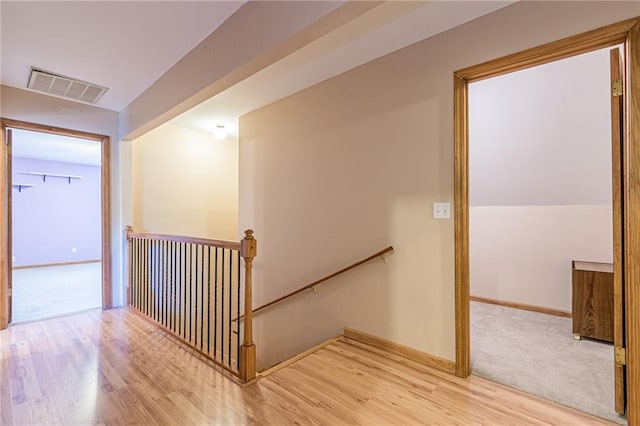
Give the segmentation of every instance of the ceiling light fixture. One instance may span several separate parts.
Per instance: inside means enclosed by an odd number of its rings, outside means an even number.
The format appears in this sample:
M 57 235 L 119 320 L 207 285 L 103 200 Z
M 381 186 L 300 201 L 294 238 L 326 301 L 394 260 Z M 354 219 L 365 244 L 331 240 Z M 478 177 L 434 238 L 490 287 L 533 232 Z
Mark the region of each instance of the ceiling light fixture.
M 222 140 L 226 139 L 227 135 L 227 130 L 226 130 L 224 125 L 216 125 L 216 127 L 214 130 L 214 137 L 218 140 Z

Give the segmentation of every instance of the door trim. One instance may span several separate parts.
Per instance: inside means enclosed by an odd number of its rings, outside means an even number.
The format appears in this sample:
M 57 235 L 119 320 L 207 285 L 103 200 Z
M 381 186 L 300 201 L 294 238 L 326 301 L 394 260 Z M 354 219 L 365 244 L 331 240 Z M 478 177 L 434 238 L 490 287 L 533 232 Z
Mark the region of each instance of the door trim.
M 5 128 L 35 131 L 92 140 L 101 142 L 101 197 L 102 207 L 101 212 L 102 242 L 101 252 L 102 256 L 102 309 L 108 309 L 112 307 L 112 286 L 111 217 L 110 150 L 110 137 L 98 134 L 4 118 L 0 118 L 0 126 L 2 130 L 0 145 L 0 158 L 6 158 L 6 145 L 4 140 Z M 8 224 L 7 198 L 10 190 L 10 180 L 5 173 L 0 173 L 0 214 L 2 214 L 2 226 L 0 226 L 0 249 L 2 253 L 7 253 L 9 233 Z M 8 327 L 8 296 L 7 292 L 8 278 L 10 271 L 10 262 L 6 255 L 0 258 L 0 330 Z M 2 160 L 2 168 L 6 171 L 6 161 Z
M 623 179 L 623 159 L 627 157 L 623 150 L 624 124 L 624 106 L 625 94 L 614 95 L 612 90 L 610 95 L 611 113 L 611 130 L 612 176 L 612 184 L 613 236 L 613 262 L 614 266 L 613 301 L 614 330 L 613 334 L 614 348 L 625 348 L 624 326 L 625 322 L 624 315 L 624 262 L 623 251 L 624 241 L 623 237 L 624 211 L 622 191 L 624 186 Z M 625 366 L 614 362 L 614 391 L 615 411 L 623 415 L 625 414 Z M 614 81 L 624 80 L 624 71 L 621 52 L 619 48 L 612 48 L 609 53 L 610 61 L 610 83 L 613 89 Z
M 625 210 L 624 239 L 626 243 L 625 252 L 625 292 L 627 358 L 627 385 L 628 399 L 627 415 L 630 424 L 640 424 L 640 399 L 640 18 L 634 18 L 470 67 L 454 72 L 454 216 L 455 250 L 455 304 L 456 326 L 456 375 L 466 378 L 470 373 L 469 284 L 469 229 L 468 216 L 469 212 L 468 159 L 468 84 L 474 82 L 619 44 L 625 44 L 626 81 L 624 85 L 627 91 L 624 149 L 627 155 L 624 172 L 625 184 L 623 195 Z

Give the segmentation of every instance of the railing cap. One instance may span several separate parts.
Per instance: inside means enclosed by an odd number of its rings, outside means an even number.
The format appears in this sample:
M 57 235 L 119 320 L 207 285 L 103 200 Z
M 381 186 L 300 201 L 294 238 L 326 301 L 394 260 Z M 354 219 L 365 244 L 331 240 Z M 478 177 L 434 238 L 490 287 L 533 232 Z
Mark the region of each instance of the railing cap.
M 250 229 L 245 231 L 245 238 L 241 242 L 241 254 L 243 258 L 248 259 L 252 259 L 256 257 L 257 253 L 257 240 L 253 236 L 254 231 Z

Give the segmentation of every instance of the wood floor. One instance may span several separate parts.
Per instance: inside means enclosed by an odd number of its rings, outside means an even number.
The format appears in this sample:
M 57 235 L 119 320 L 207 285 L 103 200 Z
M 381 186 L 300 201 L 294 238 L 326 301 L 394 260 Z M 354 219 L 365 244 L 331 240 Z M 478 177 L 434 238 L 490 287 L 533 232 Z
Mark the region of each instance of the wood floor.
M 246 387 L 239 386 L 140 317 L 122 308 L 109 311 L 94 311 L 67 317 L 17 325 L 0 332 L 0 425 L 83 424 L 172 424 L 266 424 L 387 425 L 410 424 L 561 424 L 608 424 L 603 421 L 478 378 L 460 379 L 344 338 Z

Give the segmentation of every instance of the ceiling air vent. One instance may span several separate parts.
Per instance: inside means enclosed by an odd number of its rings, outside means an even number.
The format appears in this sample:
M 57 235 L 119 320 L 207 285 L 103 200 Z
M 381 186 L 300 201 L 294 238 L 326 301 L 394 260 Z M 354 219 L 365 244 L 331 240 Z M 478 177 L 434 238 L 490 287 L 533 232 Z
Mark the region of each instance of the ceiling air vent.
M 46 93 L 52 95 L 87 103 L 95 104 L 102 96 L 106 92 L 107 88 L 101 86 L 45 71 L 37 68 L 32 68 L 27 88 L 37 91 Z

